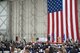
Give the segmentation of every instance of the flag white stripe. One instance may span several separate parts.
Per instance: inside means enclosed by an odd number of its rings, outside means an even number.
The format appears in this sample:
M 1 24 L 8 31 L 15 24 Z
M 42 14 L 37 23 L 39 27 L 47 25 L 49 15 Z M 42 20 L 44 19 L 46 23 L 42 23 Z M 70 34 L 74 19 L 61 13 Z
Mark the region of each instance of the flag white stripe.
M 54 40 L 55 38 L 54 42 L 58 42 L 55 40 L 57 40 L 56 37 L 57 32 L 56 31 L 57 27 L 56 29 L 56 23 L 57 25 L 56 20 L 56 12 L 54 12 Z
M 48 14 L 50 15 L 50 35 L 49 33 L 50 37 L 50 41 L 52 41 L 52 13 Z
M 77 39 L 76 35 L 77 37 L 76 32 L 76 28 L 75 24 L 76 26 L 75 15 L 75 4 L 74 0 L 72 2 L 72 9 L 73 21 L 73 26 L 74 30 L 73 28 L 74 32 L 74 41 L 78 40 Z
M 65 6 L 65 0 L 63 0 L 63 28 L 64 36 L 65 40 L 63 41 L 66 41 L 66 16 L 65 11 L 66 13 Z
M 61 36 L 61 11 L 58 12 L 59 18 L 58 16 L 59 20 L 59 27 L 58 25 L 59 29 L 59 39 Z
M 72 39 L 71 34 L 71 28 L 70 17 L 70 0 L 68 0 L 67 4 L 68 6 L 67 5 L 68 9 L 68 30 L 69 36 L 68 34 L 69 39 Z

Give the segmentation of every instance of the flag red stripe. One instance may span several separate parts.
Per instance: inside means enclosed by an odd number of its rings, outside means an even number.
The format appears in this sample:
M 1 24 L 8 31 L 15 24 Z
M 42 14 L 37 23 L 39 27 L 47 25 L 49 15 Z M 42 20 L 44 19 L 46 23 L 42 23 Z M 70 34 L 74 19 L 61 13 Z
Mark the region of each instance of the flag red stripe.
M 52 42 L 54 42 L 54 13 L 52 13 Z
M 65 2 L 65 7 L 66 13 L 65 11 L 66 17 L 66 35 L 68 39 L 68 16 L 67 12 L 68 14 L 67 5 L 67 0 Z
M 64 35 L 63 32 L 63 12 L 61 10 L 61 35 L 62 39 L 61 37 L 62 41 L 63 42 Z
M 70 17 L 71 29 L 71 34 L 73 41 L 74 39 L 74 35 L 73 28 L 74 30 L 73 25 L 73 21 L 72 10 L 72 0 L 70 0 Z
M 50 17 L 48 12 L 48 29 L 47 33 L 48 31 L 47 37 L 49 36 L 50 32 Z M 47 40 L 48 40 L 49 39 L 47 39 Z
M 57 43 L 58 41 L 58 25 L 59 27 L 58 20 L 58 12 L 56 12 L 56 28 L 57 26 L 56 31 L 57 35 L 56 33 L 57 37 Z
M 75 15 L 76 27 L 77 38 L 79 41 L 80 42 L 79 32 L 78 29 L 79 29 L 78 26 L 78 0 L 75 0 Z

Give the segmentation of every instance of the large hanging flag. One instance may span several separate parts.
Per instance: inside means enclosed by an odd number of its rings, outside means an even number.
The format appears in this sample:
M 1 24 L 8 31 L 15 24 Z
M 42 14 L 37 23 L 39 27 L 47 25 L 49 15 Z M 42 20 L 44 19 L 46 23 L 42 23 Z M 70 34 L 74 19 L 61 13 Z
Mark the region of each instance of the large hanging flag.
M 73 39 L 75 42 L 78 38 L 79 41 L 79 33 L 78 29 L 79 31 L 78 26 L 78 5 L 77 7 L 78 2 L 77 4 L 78 0 L 47 0 L 48 14 L 48 34 L 50 37 L 50 41 L 54 43 L 57 43 L 59 38 L 61 41 L 62 42 L 66 41 L 66 39 Z

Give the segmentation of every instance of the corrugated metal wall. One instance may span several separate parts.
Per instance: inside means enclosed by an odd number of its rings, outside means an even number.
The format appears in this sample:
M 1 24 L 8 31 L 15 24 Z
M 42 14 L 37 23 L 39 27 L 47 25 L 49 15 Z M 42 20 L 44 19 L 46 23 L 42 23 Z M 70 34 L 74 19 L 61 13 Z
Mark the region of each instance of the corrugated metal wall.
M 48 1 L 44 0 L 34 0 L 36 1 L 32 0 L 26 0 L 22 1 L 18 0 L 16 1 L 14 1 L 10 2 L 12 9 L 11 13 L 12 21 L 12 25 L 11 23 L 12 27 L 11 31 L 12 35 L 14 41 L 15 39 L 15 37 L 18 36 L 21 38 L 19 39 L 26 39 L 26 41 L 31 41 L 32 38 L 34 38 L 34 39 L 38 37 L 46 37 L 47 35 L 47 3 L 46 2 Z

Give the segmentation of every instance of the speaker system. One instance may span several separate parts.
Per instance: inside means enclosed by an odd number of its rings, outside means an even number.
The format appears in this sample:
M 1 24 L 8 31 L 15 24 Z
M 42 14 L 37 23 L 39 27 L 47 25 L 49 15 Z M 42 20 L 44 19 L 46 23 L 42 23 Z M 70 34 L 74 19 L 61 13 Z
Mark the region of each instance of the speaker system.
M 50 40 L 50 36 L 48 34 L 47 38 L 49 42 Z

